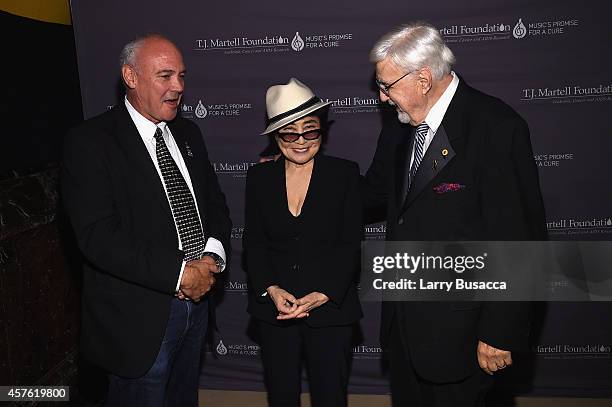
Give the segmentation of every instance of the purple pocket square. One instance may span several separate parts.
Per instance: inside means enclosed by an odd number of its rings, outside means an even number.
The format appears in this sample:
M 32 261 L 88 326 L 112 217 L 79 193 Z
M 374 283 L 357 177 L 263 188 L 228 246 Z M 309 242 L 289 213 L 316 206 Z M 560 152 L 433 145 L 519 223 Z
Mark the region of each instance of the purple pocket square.
M 465 188 L 465 185 L 457 183 L 442 183 L 433 187 L 434 192 L 438 194 L 442 194 L 450 192 L 458 191 Z

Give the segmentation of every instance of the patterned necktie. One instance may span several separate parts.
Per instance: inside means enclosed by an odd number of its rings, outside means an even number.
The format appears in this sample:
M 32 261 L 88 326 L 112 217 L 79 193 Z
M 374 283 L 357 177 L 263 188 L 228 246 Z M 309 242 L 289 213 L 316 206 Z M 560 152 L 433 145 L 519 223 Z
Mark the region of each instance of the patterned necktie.
M 156 154 L 159 167 L 161 171 L 173 215 L 178 231 L 183 250 L 185 253 L 184 261 L 188 261 L 200 258 L 205 246 L 204 236 L 201 223 L 198 214 L 193 196 L 185 180 L 170 153 L 162 135 L 162 130 L 158 127 L 155 132 L 156 148 Z
M 416 132 L 416 136 L 414 148 L 414 156 L 412 164 L 410 168 L 409 184 L 408 188 L 409 190 L 415 177 L 424 155 L 424 146 L 426 137 L 428 133 L 429 128 L 427 124 L 424 122 L 417 127 Z

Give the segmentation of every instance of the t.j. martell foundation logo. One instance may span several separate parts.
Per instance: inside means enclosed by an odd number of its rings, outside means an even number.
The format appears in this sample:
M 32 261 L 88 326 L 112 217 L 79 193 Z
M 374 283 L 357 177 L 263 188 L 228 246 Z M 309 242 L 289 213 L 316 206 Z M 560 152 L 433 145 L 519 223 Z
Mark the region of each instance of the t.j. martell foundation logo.
M 187 117 L 192 114 L 196 117 L 200 119 L 204 118 L 208 115 L 208 111 L 203 103 L 201 99 L 200 99 L 195 107 L 195 108 L 191 105 L 183 103 L 180 108 L 182 114 Z
M 579 27 L 579 20 L 571 17 L 554 20 L 538 20 L 533 17 L 528 18 L 524 24 L 522 17 L 518 19 L 512 30 L 512 36 L 517 39 L 522 39 L 526 37 L 546 37 L 562 35 L 575 28 Z
M 222 340 L 220 340 L 216 348 L 217 353 L 220 355 L 227 355 L 228 351 Z
M 212 103 L 206 104 L 200 98 L 195 106 L 190 104 L 184 103 L 181 106 L 180 110 L 183 117 L 192 119 L 195 118 L 199 119 L 210 118 L 237 118 L 246 113 L 252 111 L 253 107 L 251 103 Z
M 527 33 L 527 30 L 525 26 L 522 21 L 522 18 L 519 18 L 518 22 L 516 24 L 513 29 L 512 33 L 515 39 L 521 39 L 525 37 Z
M 294 37 L 293 38 L 291 43 L 291 47 L 293 50 L 298 52 L 303 50 L 305 45 L 304 41 L 299 34 L 299 32 L 296 32 Z
M 272 35 L 254 37 L 238 35 L 230 38 L 224 37 L 218 37 L 200 38 L 195 40 L 194 51 L 213 52 L 222 52 L 226 54 L 251 54 L 268 53 L 289 52 L 293 51 L 299 53 L 306 49 L 331 49 L 343 46 L 345 42 L 353 40 L 353 34 L 345 32 L 339 33 L 314 33 L 306 34 L 296 30 L 294 35 L 283 36 L 276 33 Z

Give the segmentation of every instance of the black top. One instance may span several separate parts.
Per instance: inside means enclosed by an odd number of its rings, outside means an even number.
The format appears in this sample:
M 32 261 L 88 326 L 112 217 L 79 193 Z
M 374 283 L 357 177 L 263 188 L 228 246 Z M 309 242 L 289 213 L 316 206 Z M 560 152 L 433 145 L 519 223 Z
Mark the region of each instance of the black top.
M 356 283 L 358 272 L 360 243 L 363 231 L 361 216 L 362 211 L 359 187 L 359 167 L 354 162 L 318 154 L 315 159 L 312 175 L 301 213 L 298 217 L 292 215 L 288 207 L 285 176 L 285 162 L 283 158 L 251 167 L 248 171 L 246 197 L 246 219 L 244 241 L 249 281 L 249 301 L 248 312 L 256 318 L 273 323 L 283 323 L 275 319 L 278 313 L 269 296 L 261 296 L 270 285 L 277 285 L 299 298 L 314 291 L 324 293 L 330 298 L 329 302 L 311 312 L 305 322 L 312 326 L 327 326 L 353 323 L 362 316 L 358 299 Z

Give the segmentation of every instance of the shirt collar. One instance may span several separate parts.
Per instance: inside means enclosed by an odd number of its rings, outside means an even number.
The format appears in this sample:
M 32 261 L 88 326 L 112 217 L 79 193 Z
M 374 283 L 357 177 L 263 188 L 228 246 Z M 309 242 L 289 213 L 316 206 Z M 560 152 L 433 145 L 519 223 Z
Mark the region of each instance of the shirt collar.
M 434 134 L 435 134 L 441 123 L 453 97 L 456 92 L 459 82 L 458 76 L 451 70 L 451 74 L 453 78 L 451 82 L 436 103 L 432 107 L 426 117 L 425 121 Z
M 158 127 L 162 130 L 162 134 L 166 135 L 166 129 L 167 123 L 163 121 L 157 124 L 157 125 L 146 118 L 134 108 L 127 98 L 126 96 L 124 99 L 126 108 L 140 135 L 144 140 L 149 141 L 153 141 L 156 130 Z

